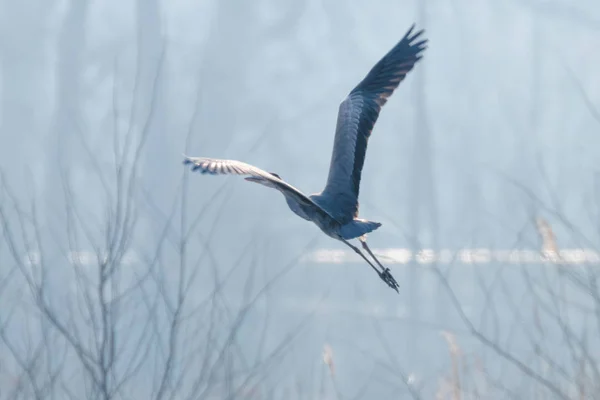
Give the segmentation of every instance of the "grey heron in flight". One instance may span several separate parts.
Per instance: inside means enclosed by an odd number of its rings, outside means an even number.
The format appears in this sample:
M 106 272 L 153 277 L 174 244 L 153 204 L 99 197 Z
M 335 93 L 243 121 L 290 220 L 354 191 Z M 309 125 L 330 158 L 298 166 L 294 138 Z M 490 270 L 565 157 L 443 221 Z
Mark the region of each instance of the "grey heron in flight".
M 282 179 L 279 175 L 239 161 L 200 157 L 185 157 L 184 164 L 190 164 L 193 171 L 199 171 L 204 174 L 230 174 L 247 176 L 245 179 L 277 190 L 283 194 L 290 209 L 298 216 L 314 223 L 327 235 L 344 243 L 363 258 L 377 273 L 382 280 L 398 292 L 398 284 L 391 274 L 389 268 L 384 267 L 371 251 L 366 241 L 366 235 L 380 227 L 381 223 L 358 218 L 359 202 L 359 188 L 368 140 L 382 107 L 408 73 L 422 57 L 423 52 L 426 48 L 427 39 L 418 40 L 425 30 L 414 32 L 414 23 L 405 35 L 370 71 L 340 104 L 328 178 L 325 188 L 321 193 L 306 195 Z M 364 250 L 375 260 L 377 268 L 359 249 L 348 241 L 355 238 L 359 239 Z

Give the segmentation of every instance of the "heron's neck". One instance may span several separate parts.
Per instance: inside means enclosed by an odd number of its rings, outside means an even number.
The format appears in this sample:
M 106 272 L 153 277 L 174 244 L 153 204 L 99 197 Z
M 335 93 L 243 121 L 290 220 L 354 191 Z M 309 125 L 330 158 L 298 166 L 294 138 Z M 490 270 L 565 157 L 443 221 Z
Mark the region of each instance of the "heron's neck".
M 306 220 L 311 220 L 304 210 L 303 207 L 294 200 L 287 197 L 286 196 L 286 201 L 288 205 L 288 206 L 292 211 L 293 212 L 300 217 Z

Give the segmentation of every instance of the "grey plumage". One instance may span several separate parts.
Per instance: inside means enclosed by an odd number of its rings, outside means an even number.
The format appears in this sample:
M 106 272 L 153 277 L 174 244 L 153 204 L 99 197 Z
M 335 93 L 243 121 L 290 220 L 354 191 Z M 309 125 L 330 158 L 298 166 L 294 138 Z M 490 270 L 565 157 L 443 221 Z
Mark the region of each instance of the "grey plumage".
M 332 156 L 327 184 L 321 195 L 335 200 L 336 206 L 336 217 L 342 221 L 348 221 L 357 216 L 359 188 L 362 170 L 366 153 L 367 143 L 375 123 L 384 104 L 415 64 L 421 58 L 420 54 L 425 48 L 426 40 L 415 42 L 422 34 L 423 30 L 413 34 L 414 24 L 400 42 L 383 57 L 371 70 L 367 75 L 350 93 L 340 105 L 339 109 Z
M 427 39 L 416 41 L 423 34 L 423 30 L 413 33 L 414 24 L 405 35 L 370 71 L 340 104 L 328 177 L 324 190 L 320 193 L 308 196 L 286 182 L 277 175 L 240 161 L 184 156 L 184 163 L 192 165 L 192 170 L 207 174 L 231 174 L 247 176 L 246 180 L 276 189 L 285 196 L 287 204 L 293 212 L 302 218 L 313 222 L 326 234 L 345 243 L 365 259 L 386 283 L 397 291 L 398 285 L 387 268 L 383 267 L 366 245 L 366 234 L 380 227 L 380 223 L 358 218 L 358 200 L 361 175 L 365 158 L 368 140 L 382 108 L 389 97 L 421 58 L 426 47 Z M 374 259 L 381 269 L 381 273 L 358 249 L 347 241 L 359 237 L 363 247 Z

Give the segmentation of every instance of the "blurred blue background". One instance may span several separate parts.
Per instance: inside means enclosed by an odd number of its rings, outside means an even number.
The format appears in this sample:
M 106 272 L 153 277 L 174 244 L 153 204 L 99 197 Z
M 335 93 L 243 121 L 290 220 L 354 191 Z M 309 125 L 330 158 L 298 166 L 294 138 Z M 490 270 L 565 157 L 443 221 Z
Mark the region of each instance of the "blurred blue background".
M 399 398 L 597 398 L 599 370 L 597 267 L 594 263 L 493 262 L 389 263 L 400 286 L 400 296 L 388 288 L 359 259 L 337 263 L 306 258 L 313 251 L 345 248 L 290 212 L 280 195 L 237 178 L 193 175 L 181 165 L 182 154 L 241 160 L 275 172 L 307 194 L 321 191 L 327 176 L 339 103 L 414 22 L 430 41 L 424 57 L 383 108 L 369 144 L 360 192 L 361 216 L 384 225 L 368 236 L 372 249 L 435 249 L 542 250 L 536 217 L 550 224 L 558 249 L 596 249 L 598 241 L 598 172 L 600 108 L 600 6 L 594 1 L 375 1 L 371 2 L 198 0 L 77 1 L 25 1 L 0 3 L 0 166 L 2 171 L 0 273 L 0 398 L 118 398 L 123 399 L 176 398 L 378 399 Z M 331 346 L 336 372 L 332 375 L 321 355 L 326 344 Z

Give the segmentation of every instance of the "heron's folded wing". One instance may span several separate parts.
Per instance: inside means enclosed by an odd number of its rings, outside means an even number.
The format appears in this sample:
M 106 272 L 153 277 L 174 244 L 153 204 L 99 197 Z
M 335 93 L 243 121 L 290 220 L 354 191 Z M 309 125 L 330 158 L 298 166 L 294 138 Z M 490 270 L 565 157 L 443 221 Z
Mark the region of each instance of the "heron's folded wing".
M 200 157 L 189 157 L 184 155 L 184 159 L 183 163 L 191 166 L 192 171 L 198 171 L 204 174 L 212 174 L 210 175 L 225 174 L 247 176 L 263 179 L 270 181 L 276 189 L 280 191 L 285 196 L 293 199 L 299 203 L 309 207 L 314 207 L 324 212 L 321 208 L 299 190 L 278 177 L 257 167 L 240 161 Z
M 335 207 L 335 217 L 342 222 L 347 221 L 355 217 L 358 211 L 358 200 L 360 180 L 365 157 L 368 140 L 381 109 L 387 100 L 407 74 L 421 58 L 426 46 L 427 40 L 416 41 L 423 34 L 423 30 L 413 33 L 414 24 L 403 38 L 373 67 L 367 75 L 350 93 L 340 105 L 339 109 L 332 156 L 327 183 L 321 195 L 328 198 Z

